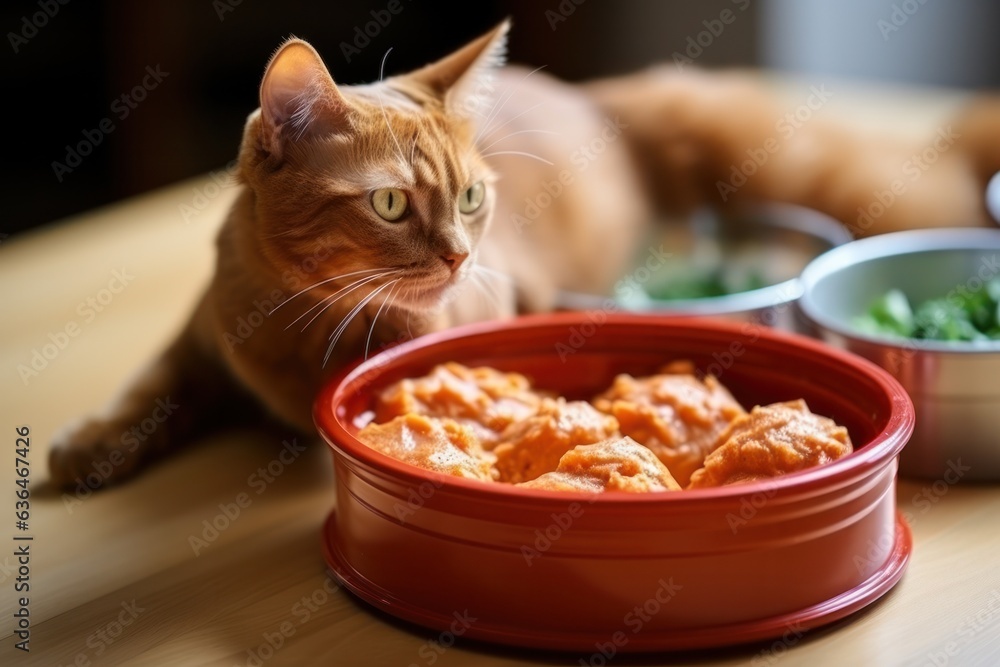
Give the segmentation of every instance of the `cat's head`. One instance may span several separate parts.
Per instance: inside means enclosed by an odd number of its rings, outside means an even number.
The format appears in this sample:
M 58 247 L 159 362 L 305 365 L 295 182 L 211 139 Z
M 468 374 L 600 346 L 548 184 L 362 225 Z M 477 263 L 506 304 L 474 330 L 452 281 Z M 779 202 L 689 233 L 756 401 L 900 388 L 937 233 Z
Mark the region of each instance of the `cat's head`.
M 444 293 L 467 275 L 492 214 L 494 197 L 493 176 L 476 147 L 477 128 L 492 106 L 490 71 L 502 62 L 508 26 L 506 22 L 447 57 L 411 73 L 360 86 L 337 86 L 313 46 L 295 38 L 283 44 L 269 62 L 260 89 L 260 108 L 249 117 L 240 154 L 240 176 L 254 192 L 254 234 L 260 250 L 277 275 L 321 261 L 311 273 L 314 282 L 342 275 L 317 289 L 328 293 L 376 275 L 353 292 L 359 298 L 382 286 L 395 294 L 394 305 L 417 311 L 437 305 Z

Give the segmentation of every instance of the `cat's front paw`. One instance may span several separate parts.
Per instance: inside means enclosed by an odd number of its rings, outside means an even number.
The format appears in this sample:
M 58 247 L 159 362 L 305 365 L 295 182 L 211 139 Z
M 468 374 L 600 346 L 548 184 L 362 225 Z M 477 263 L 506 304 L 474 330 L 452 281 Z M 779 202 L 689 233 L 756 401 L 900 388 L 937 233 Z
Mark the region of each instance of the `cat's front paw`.
M 133 474 L 138 466 L 139 458 L 134 448 L 129 448 L 126 443 L 128 433 L 117 424 L 101 419 L 91 418 L 70 425 L 54 437 L 49 454 L 49 467 L 51 483 L 60 488 L 75 488 L 82 484 L 92 490 L 122 481 Z

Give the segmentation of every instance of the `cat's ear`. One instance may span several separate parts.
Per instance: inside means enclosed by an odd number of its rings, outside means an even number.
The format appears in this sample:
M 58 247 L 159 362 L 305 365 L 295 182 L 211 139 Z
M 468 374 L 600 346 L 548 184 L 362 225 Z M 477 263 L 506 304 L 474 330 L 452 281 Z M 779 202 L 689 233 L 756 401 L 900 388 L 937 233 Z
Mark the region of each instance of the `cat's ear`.
M 327 134 L 345 128 L 347 123 L 348 104 L 336 85 L 318 53 L 312 46 L 303 40 L 292 38 L 282 44 L 272 57 L 266 69 L 260 89 L 261 121 L 261 148 L 280 157 L 287 143 L 312 135 Z
M 495 95 L 494 71 L 505 63 L 507 38 L 510 27 L 510 20 L 506 19 L 490 31 L 442 59 L 410 73 L 408 77 L 441 98 L 449 111 L 464 115 L 485 115 Z

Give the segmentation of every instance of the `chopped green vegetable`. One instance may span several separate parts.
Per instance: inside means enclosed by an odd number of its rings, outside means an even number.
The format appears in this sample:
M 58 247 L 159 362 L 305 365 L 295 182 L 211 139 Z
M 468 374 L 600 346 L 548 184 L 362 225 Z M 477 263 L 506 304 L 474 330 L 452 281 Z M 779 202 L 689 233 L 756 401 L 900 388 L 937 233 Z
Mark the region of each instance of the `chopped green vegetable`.
M 942 298 L 928 300 L 913 309 L 904 293 L 897 289 L 890 290 L 871 304 L 866 313 L 855 319 L 855 325 L 859 330 L 870 334 L 943 341 L 969 341 L 1000 340 L 1000 278 L 994 278 L 978 290 L 959 289 Z
M 673 300 L 696 299 L 734 294 L 761 288 L 768 285 L 758 271 L 736 271 L 717 268 L 708 270 L 692 270 L 686 275 L 674 275 L 653 282 L 646 287 L 646 291 L 652 298 L 660 300 Z
M 869 307 L 868 314 L 870 321 L 865 324 L 865 329 L 871 331 L 879 331 L 890 334 L 905 337 L 912 335 L 914 324 L 914 318 L 912 310 L 906 296 L 899 289 L 893 289 L 888 292 L 878 299 Z

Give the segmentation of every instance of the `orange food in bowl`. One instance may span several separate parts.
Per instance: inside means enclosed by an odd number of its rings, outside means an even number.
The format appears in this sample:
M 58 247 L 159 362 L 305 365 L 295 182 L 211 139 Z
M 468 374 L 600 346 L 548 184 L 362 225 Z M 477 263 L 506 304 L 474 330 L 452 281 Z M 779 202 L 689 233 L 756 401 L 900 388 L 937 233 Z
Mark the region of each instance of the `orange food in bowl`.
M 588 403 L 581 401 L 568 402 L 563 398 L 543 400 L 534 416 L 510 425 L 502 434 L 499 442 L 493 450 L 500 481 L 512 483 L 527 482 L 556 469 L 564 454 L 578 445 L 590 444 L 618 435 L 618 422 L 612 417 L 598 411 Z
M 625 435 L 592 444 L 577 446 L 562 456 L 555 471 L 544 474 L 536 479 L 517 485 L 526 488 L 567 491 L 601 492 L 605 491 L 644 492 L 677 491 L 682 490 L 668 470 L 650 450 Z
M 397 417 L 384 424 L 369 424 L 359 431 L 357 438 L 370 447 L 398 460 L 426 469 L 460 477 L 489 481 L 493 480 L 490 462 L 479 441 L 469 427 L 447 418 L 434 418 L 412 413 Z
M 594 492 L 612 491 L 645 492 L 721 486 L 769 478 L 830 462 L 853 451 L 847 430 L 826 417 L 813 414 L 802 400 L 755 407 L 749 415 L 715 376 L 697 377 L 690 362 L 674 362 L 650 377 L 615 376 L 612 386 L 591 403 L 554 398 L 535 390 L 526 376 L 485 367 L 471 368 L 452 362 L 435 366 L 428 375 L 396 382 L 377 395 L 374 421 L 360 430 L 358 439 L 385 454 L 418 467 L 455 476 L 541 489 Z
M 693 474 L 688 488 L 712 487 L 770 478 L 811 467 L 825 464 L 849 454 L 854 450 L 847 430 L 830 419 L 812 413 L 803 399 L 754 408 L 750 413 L 737 418 L 719 438 L 723 444 L 707 457 L 703 467 Z
M 744 410 L 723 385 L 710 375 L 701 380 L 692 374 L 693 368 L 687 363 L 669 365 L 658 375 L 639 379 L 624 374 L 616 377 L 611 388 L 596 398 L 594 402 L 597 408 L 612 415 L 618 420 L 622 433 L 645 445 L 665 464 L 679 484 L 686 487 L 693 472 L 702 466 L 706 456 L 717 446 L 720 434 L 737 418 L 745 414 Z
M 419 378 L 405 379 L 390 386 L 379 394 L 375 408 L 375 422 L 382 423 L 406 414 L 415 413 L 429 416 L 450 418 L 471 428 L 483 445 L 490 447 L 506 427 L 515 422 L 531 416 L 536 412 L 542 396 L 531 389 L 530 382 L 522 375 L 515 373 L 504 373 L 491 368 L 470 368 L 454 362 L 436 366 L 428 375 Z

